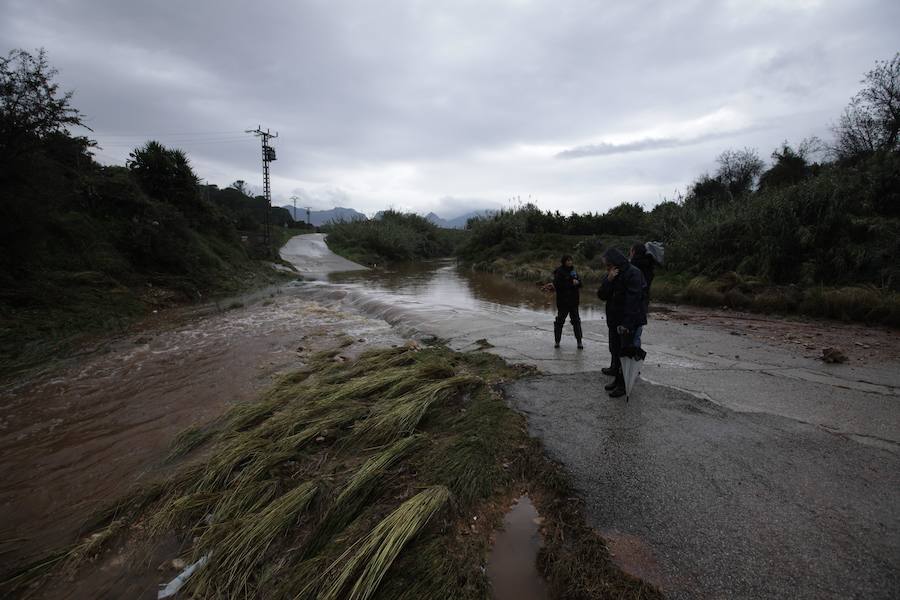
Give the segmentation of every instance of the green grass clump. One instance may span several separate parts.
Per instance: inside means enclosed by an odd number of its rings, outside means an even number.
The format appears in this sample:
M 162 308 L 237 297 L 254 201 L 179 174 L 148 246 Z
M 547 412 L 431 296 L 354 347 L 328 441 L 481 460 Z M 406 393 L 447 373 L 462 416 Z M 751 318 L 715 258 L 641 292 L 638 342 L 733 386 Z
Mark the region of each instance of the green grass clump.
M 365 353 L 352 363 L 335 363 L 326 352 L 313 357 L 306 368 L 282 378 L 253 405 L 233 409 L 210 427 L 213 436 L 194 430 L 175 441 L 192 459 L 164 482 L 126 498 L 104 514 L 91 535 L 31 571 L 28 578 L 62 563 L 67 557 L 95 554 L 122 530 L 152 539 L 175 535 L 192 561 L 208 558 L 186 583 L 185 593 L 193 597 L 342 598 L 483 598 L 489 586 L 481 570 L 493 528 L 501 524 L 504 505 L 527 484 L 568 496 L 573 492 L 554 483 L 553 470 L 530 441 L 521 418 L 507 407 L 495 385 L 532 371 L 509 366 L 496 356 L 482 353 L 455 353 L 443 347 L 405 347 Z M 572 542 L 569 524 L 580 518 L 567 513 L 560 517 L 563 529 L 552 541 L 550 557 L 560 556 Z M 599 571 L 612 590 L 633 592 L 636 586 L 610 566 Z M 586 565 L 568 580 L 599 582 L 596 566 Z M 473 514 L 481 515 L 478 531 L 471 531 Z M 196 453 L 198 437 L 205 441 L 203 454 Z M 544 504 L 549 512 L 569 502 Z M 653 597 L 644 592 L 626 597 Z M 594 536 L 588 529 L 578 535 Z
M 314 480 L 299 485 L 257 511 L 248 513 L 224 536 L 209 535 L 205 538 L 201 537 L 195 554 L 209 556 L 208 562 L 198 574 L 195 585 L 198 594 L 215 596 L 236 597 L 242 596 L 249 592 L 248 583 L 272 544 L 298 522 L 320 489 Z
M 346 550 L 323 574 L 323 579 L 335 578 L 323 593 L 315 595 L 322 600 L 337 600 L 342 597 L 351 600 L 366 600 L 373 595 L 401 550 L 432 518 L 450 500 L 450 491 L 441 486 L 436 486 L 425 490 L 408 500 L 380 522 L 368 535 Z M 309 590 L 317 588 L 319 581 L 314 581 L 298 595 L 302 598 L 309 594 Z

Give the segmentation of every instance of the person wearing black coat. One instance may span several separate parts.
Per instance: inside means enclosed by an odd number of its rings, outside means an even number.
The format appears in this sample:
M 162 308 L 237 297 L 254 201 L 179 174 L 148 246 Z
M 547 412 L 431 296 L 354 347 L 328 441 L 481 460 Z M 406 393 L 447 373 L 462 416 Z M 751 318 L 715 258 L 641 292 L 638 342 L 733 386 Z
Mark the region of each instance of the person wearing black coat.
M 597 295 L 606 302 L 606 318 L 609 331 L 609 348 L 612 358 L 612 367 L 601 369 L 604 374 L 616 376 L 614 381 L 606 386 L 612 398 L 626 394 L 620 359 L 623 349 L 633 346 L 633 336 L 638 328 L 646 324 L 646 310 L 644 300 L 646 286 L 641 271 L 629 262 L 623 254 L 614 248 L 609 248 L 603 256 L 608 271 L 601 281 L 601 285 Z
M 575 269 L 572 256 L 566 255 L 562 257 L 560 266 L 553 273 L 552 289 L 556 292 L 556 302 L 558 313 L 554 323 L 555 348 L 559 348 L 564 324 L 567 317 L 571 320 L 578 349 L 583 349 L 581 320 L 578 309 L 579 305 L 579 295 L 582 282 Z
M 637 267 L 641 272 L 644 277 L 645 284 L 644 305 L 645 318 L 649 313 L 650 288 L 652 284 L 656 262 L 652 255 L 648 253 L 645 245 L 641 243 L 636 243 L 631 248 L 629 252 L 629 257 L 631 264 Z M 641 347 L 641 337 L 643 326 L 639 326 L 635 331 L 633 337 L 633 345 L 637 347 Z

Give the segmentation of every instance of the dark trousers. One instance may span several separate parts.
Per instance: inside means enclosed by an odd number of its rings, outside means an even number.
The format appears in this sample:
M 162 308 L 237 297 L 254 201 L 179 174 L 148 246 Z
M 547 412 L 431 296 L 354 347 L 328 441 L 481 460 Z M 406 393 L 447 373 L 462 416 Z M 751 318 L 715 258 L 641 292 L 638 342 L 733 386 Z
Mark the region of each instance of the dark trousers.
M 563 327 L 567 317 L 570 319 L 576 339 L 580 341 L 582 337 L 581 319 L 578 310 L 578 305 L 573 305 L 557 304 L 558 312 L 557 316 L 554 322 L 554 327 L 555 339 L 558 344 L 560 342 Z
M 608 344 L 611 357 L 611 368 L 615 369 L 618 372 L 621 366 L 621 361 L 620 361 L 622 346 L 622 338 L 615 328 L 617 327 L 609 326 Z

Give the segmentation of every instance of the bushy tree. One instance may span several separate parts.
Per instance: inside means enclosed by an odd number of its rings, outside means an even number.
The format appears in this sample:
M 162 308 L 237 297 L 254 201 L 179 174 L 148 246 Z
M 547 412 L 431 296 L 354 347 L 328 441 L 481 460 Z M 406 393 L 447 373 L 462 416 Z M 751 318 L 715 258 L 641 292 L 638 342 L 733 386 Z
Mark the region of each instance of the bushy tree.
M 749 148 L 745 148 L 741 150 L 725 150 L 717 159 L 719 167 L 716 173 L 716 179 L 726 187 L 732 198 L 736 198 L 752 191 L 755 187 L 757 180 L 762 172 L 764 164 L 757 154 L 756 150 Z
M 0 181 L 17 171 L 22 160 L 39 147 L 49 138 L 68 131 L 71 126 L 83 126 L 83 115 L 70 104 L 73 92 L 60 93 L 58 84 L 52 80 L 58 72 L 50 67 L 43 48 L 35 54 L 19 49 L 11 51 L 6 57 L 0 57 Z
M 243 180 L 236 180 L 228 186 L 228 187 L 236 190 L 242 194 L 248 197 L 252 195 L 249 185 Z
M 867 73 L 861 82 L 865 86 L 852 99 L 837 123 L 833 128 L 835 135 L 834 152 L 839 159 L 853 159 L 866 154 L 878 151 L 900 151 L 900 52 L 890 60 L 876 62 L 876 67 Z
M 624 202 L 612 208 L 603 216 L 602 227 L 603 231 L 598 233 L 612 234 L 617 235 L 632 235 L 643 232 L 645 228 L 645 218 L 646 214 L 642 206 L 636 203 L 630 203 Z
M 674 201 L 664 201 L 654 207 L 647 216 L 648 233 L 653 239 L 668 242 L 675 238 L 677 234 L 686 228 L 685 215 L 685 209 L 683 205 Z
M 169 149 L 155 141 L 149 141 L 144 146 L 137 148 L 130 153 L 127 166 L 144 191 L 153 198 L 168 202 L 181 208 L 191 208 L 199 203 L 198 180 L 190 165 L 187 157 L 183 151 L 176 149 Z
M 725 206 L 731 202 L 732 197 L 726 185 L 721 182 L 718 178 L 712 177 L 708 174 L 704 174 L 695 181 L 690 187 L 685 198 L 685 207 L 696 212 L 701 212 Z
M 792 148 L 786 140 L 780 149 L 772 152 L 773 166 L 760 175 L 759 187 L 761 190 L 787 186 L 800 182 L 811 174 L 811 169 L 806 157 L 807 151 L 803 144 L 797 149 Z

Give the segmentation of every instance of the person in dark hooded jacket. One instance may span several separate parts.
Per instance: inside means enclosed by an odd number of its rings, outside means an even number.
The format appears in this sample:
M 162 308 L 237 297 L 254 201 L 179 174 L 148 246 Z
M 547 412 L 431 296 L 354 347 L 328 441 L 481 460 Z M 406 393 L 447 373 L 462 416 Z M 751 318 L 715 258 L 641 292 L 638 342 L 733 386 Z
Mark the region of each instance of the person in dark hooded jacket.
M 609 331 L 609 348 L 612 359 L 612 367 L 602 369 L 602 373 L 615 376 L 614 381 L 605 386 L 611 397 L 618 397 L 626 394 L 620 359 L 623 349 L 633 346 L 633 335 L 638 328 L 646 324 L 646 314 L 644 300 L 645 281 L 642 273 L 636 266 L 632 265 L 622 253 L 614 248 L 610 248 L 603 255 L 607 268 L 607 273 L 601 281 L 601 286 L 597 293 L 599 297 L 606 302 L 606 318 Z
M 581 321 L 578 309 L 580 299 L 579 295 L 582 282 L 575 269 L 572 256 L 566 255 L 562 257 L 560 266 L 553 273 L 553 283 L 547 287 L 555 290 L 558 313 L 554 323 L 555 348 L 559 348 L 564 324 L 568 316 L 572 324 L 578 348 L 583 350 Z

